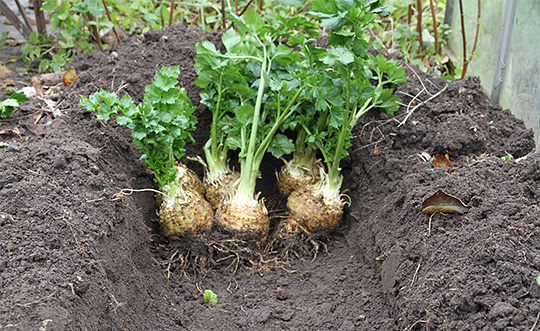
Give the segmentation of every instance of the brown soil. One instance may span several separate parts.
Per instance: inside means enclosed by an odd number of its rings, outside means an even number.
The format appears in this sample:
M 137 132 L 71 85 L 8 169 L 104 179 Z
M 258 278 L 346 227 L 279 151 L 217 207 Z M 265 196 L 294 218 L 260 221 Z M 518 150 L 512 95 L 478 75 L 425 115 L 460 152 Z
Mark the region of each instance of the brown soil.
M 276 269 L 264 269 L 266 255 L 254 266 L 243 260 L 233 277 L 225 264 L 205 273 L 194 274 L 182 267 L 181 258 L 195 260 L 190 254 L 210 252 L 198 242 L 188 244 L 168 241 L 160 234 L 156 219 L 156 204 L 153 192 L 135 192 L 118 196 L 122 190 L 156 188 L 152 174 L 142 166 L 129 132 L 113 123 L 98 121 L 95 115 L 77 106 L 79 95 L 89 95 L 100 88 L 126 91 L 139 102 L 155 71 L 164 65 L 179 65 L 182 70 L 180 80 L 195 104 L 199 101 L 193 66 L 194 44 L 202 40 L 219 41 L 219 36 L 179 24 L 162 32 L 153 31 L 122 43 L 117 56 L 108 52 L 96 52 L 73 61 L 79 77 L 73 85 L 62 89 L 61 115 L 37 125 L 24 125 L 36 111 L 31 109 L 14 113 L 15 122 L 6 121 L 3 127 L 19 127 L 22 138 L 1 136 L 10 147 L 0 149 L 0 329 L 11 330 L 279 330 L 532 330 L 540 313 L 540 289 L 535 280 L 540 270 L 539 210 L 540 156 L 533 152 L 533 134 L 508 112 L 489 104 L 477 79 L 454 82 L 437 97 L 419 106 L 401 127 L 406 113 L 444 87 L 444 81 L 407 68 L 409 80 L 396 91 L 405 105 L 393 119 L 376 112 L 367 114 L 355 129 L 350 156 L 343 162 L 344 186 L 351 201 L 337 232 L 327 240 L 327 250 L 321 249 L 313 261 L 309 255 Z M 473 207 L 465 214 L 421 214 L 421 202 L 441 188 Z M 274 216 L 284 214 L 284 205 L 276 190 L 274 173 L 283 163 L 268 159 L 260 186 Z M 201 147 L 208 137 L 209 117 L 203 106 L 198 106 L 197 144 L 188 146 L 188 156 L 201 155 Z M 422 151 L 432 156 L 448 153 L 455 168 L 436 167 L 421 158 Z M 202 303 L 203 289 L 212 289 L 220 298 L 215 308 Z M 525 158 L 516 163 L 500 159 L 506 153 Z M 197 163 L 186 160 L 186 164 L 201 175 L 203 170 Z

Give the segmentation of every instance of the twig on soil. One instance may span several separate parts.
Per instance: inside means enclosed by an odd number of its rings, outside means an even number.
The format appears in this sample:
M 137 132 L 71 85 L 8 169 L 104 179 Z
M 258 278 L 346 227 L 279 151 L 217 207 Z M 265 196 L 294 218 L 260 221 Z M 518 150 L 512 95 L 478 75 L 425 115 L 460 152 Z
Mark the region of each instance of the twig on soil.
M 353 151 L 354 152 L 361 150 L 375 144 L 376 145 L 384 141 L 386 138 L 384 134 L 381 130 L 380 127 L 390 122 L 395 121 L 399 123 L 395 118 L 393 118 L 382 122 L 382 124 L 376 126 L 376 127 L 371 130 L 369 139 L 370 143 L 366 145 L 362 146 L 358 148 Z M 372 121 L 367 123 L 363 126 L 361 131 L 358 136 L 354 137 L 357 138 L 361 136 L 362 136 L 366 127 L 367 126 L 373 123 L 377 122 L 378 121 Z M 377 141 L 373 141 L 373 137 L 374 133 L 377 129 L 378 130 L 380 134 L 381 138 L 380 137 Z
M 65 218 L 67 214 L 65 211 L 64 214 L 62 216 L 54 218 L 54 219 L 58 220 L 60 219 L 64 221 L 67 225 L 69 229 L 70 229 L 75 240 L 75 242 L 77 246 L 81 252 L 83 256 L 86 256 L 86 254 L 82 247 L 74 229 L 73 228 L 73 224 L 72 224 L 67 220 Z
M 535 322 L 530 330 L 531 331 L 533 331 L 535 328 L 539 320 L 540 316 L 540 311 L 539 311 L 536 318 Z
M 423 87 L 423 88 L 428 94 L 432 95 L 432 94 L 426 87 L 421 78 L 415 70 L 406 62 L 405 63 L 405 64 L 413 73 L 416 76 Z
M 408 119 L 416 109 L 435 98 L 441 94 L 448 86 L 449 85 L 445 85 L 439 92 L 433 95 L 429 98 L 427 100 L 423 101 L 417 105 L 407 113 L 407 114 L 403 121 L 399 124 L 398 123 L 398 127 L 402 126 Z
M 51 294 L 45 297 L 34 301 L 21 304 L 17 303 L 14 305 L 27 308 L 31 305 L 36 304 L 42 303 L 41 302 L 45 299 L 50 298 L 54 296 L 54 293 Z
M 178 252 L 178 250 L 176 250 L 168 260 L 167 262 L 167 266 L 166 270 L 167 274 L 167 280 L 170 280 L 171 271 L 170 270 L 172 263 L 176 262 L 172 260 L 174 259 L 174 258 Z
M 128 87 L 129 84 L 125 84 L 123 80 L 122 81 L 119 88 L 117 89 L 116 94 L 118 95 L 121 90 L 127 87 Z M 112 85 L 111 88 L 112 90 Z
M 433 86 L 433 87 L 437 88 L 439 87 L 430 80 L 428 79 L 425 80 Z
M 419 262 L 412 279 L 411 282 L 410 287 L 412 287 L 416 279 L 420 266 L 421 266 L 422 258 L 420 258 Z
M 116 316 L 118 308 L 126 304 L 118 301 L 115 297 L 114 294 L 111 294 L 111 296 L 114 301 L 109 303 L 109 308 L 111 319 L 113 316 L 113 312 Z
M 412 95 L 406 92 L 402 91 L 398 91 L 395 93 L 399 93 L 409 97 L 412 99 L 417 98 L 415 97 L 419 95 L 418 94 L 415 96 Z M 404 103 L 398 103 L 401 105 L 406 106 Z
M 364 176 L 360 184 L 359 183 L 359 187 L 363 184 L 367 177 L 367 176 L 372 169 L 379 163 L 382 161 L 380 160 L 379 160 L 373 164 L 368 170 Z
M 426 324 L 430 322 L 430 319 L 426 319 L 428 320 L 419 320 L 412 324 L 407 330 L 407 331 L 411 331 L 417 324 L 422 323 L 426 323 Z
M 473 166 L 479 163 L 485 162 L 489 160 L 484 156 L 480 156 L 475 160 L 469 163 L 470 159 L 468 159 L 467 167 L 471 168 Z
M 73 283 L 68 283 L 68 284 L 70 287 L 71 291 L 74 296 L 76 296 L 76 294 Z
M 428 232 L 427 236 L 429 237 L 431 233 L 431 229 L 432 219 L 435 214 L 431 214 L 430 218 L 429 216 L 428 228 Z
M 109 89 L 113 90 L 114 89 L 114 85 L 116 76 L 116 74 L 115 70 L 113 70 L 114 74 L 113 73 L 113 77 L 111 81 L 111 88 Z

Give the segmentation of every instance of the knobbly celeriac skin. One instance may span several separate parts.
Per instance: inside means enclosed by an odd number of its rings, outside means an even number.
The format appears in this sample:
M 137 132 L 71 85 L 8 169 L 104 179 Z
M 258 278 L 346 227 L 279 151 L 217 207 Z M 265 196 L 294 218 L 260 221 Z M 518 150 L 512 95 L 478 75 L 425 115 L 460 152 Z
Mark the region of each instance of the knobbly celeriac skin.
M 163 232 L 168 238 L 179 240 L 187 236 L 195 237 L 199 235 L 202 230 L 211 228 L 213 220 L 214 214 L 212 207 L 208 201 L 204 199 L 205 190 L 202 182 L 195 172 L 188 168 L 184 164 L 176 162 L 176 178 L 173 185 L 166 185 L 162 187 L 163 193 L 160 203 L 160 208 L 158 214 L 160 225 Z
M 321 166 L 320 163 L 315 163 L 312 168 L 307 168 L 296 163 L 294 159 L 289 161 L 285 161 L 285 165 L 281 169 L 276 175 L 278 186 L 279 191 L 284 195 L 288 196 L 294 191 L 302 187 L 307 185 L 316 183 L 320 178 L 316 167 Z
M 231 171 L 220 174 L 218 178 L 212 178 L 209 176 L 205 176 L 204 181 L 204 187 L 206 191 L 205 196 L 208 201 L 209 201 L 213 208 L 217 209 L 221 204 L 224 200 L 230 196 L 233 188 L 234 183 L 238 180 L 240 176 L 240 172 Z
M 254 199 L 251 203 L 239 203 L 235 201 L 234 196 L 223 201 L 216 212 L 216 217 L 219 227 L 223 228 L 233 233 L 234 236 L 243 239 L 249 239 L 266 240 L 269 230 L 269 224 L 268 213 L 263 200 Z
M 177 182 L 181 185 L 184 190 L 188 190 L 196 192 L 203 196 L 205 195 L 205 188 L 202 182 L 196 173 L 183 164 L 176 162 L 177 172 Z
M 345 202 L 340 198 L 327 198 L 317 190 L 316 185 L 311 184 L 299 188 L 291 193 L 287 201 L 287 207 L 289 210 L 289 219 L 286 221 L 291 224 L 294 229 L 295 222 L 312 233 L 325 230 L 331 230 L 338 224 L 343 213 L 343 209 Z
M 163 232 L 166 236 L 172 239 L 180 240 L 188 236 L 195 237 L 199 235 L 202 230 L 211 228 L 214 216 L 213 210 L 209 202 L 206 201 L 202 195 L 197 192 L 189 190 L 185 190 L 176 194 L 170 193 L 164 196 L 163 200 L 158 213 L 160 225 Z

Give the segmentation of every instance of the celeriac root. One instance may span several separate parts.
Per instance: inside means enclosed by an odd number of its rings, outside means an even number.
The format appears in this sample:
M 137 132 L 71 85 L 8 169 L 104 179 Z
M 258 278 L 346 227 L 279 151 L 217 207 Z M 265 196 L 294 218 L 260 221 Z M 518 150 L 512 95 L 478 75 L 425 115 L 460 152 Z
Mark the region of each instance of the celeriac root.
M 250 201 L 242 200 L 238 200 L 233 197 L 222 202 L 216 213 L 216 218 L 219 226 L 234 233 L 235 237 L 246 239 L 259 239 L 263 240 L 267 237 L 269 229 L 269 222 L 268 213 L 263 200 L 251 199 Z
M 292 193 L 289 197 L 287 203 L 287 207 L 289 210 L 289 218 L 288 222 L 290 227 L 297 227 L 296 223 L 310 232 L 315 232 L 325 230 L 329 230 L 335 227 L 338 223 L 343 213 L 344 201 L 339 197 L 328 197 L 320 192 L 319 184 L 312 184 L 300 188 Z
M 213 208 L 217 209 L 222 202 L 229 197 L 232 193 L 233 188 L 233 184 L 239 179 L 241 173 L 232 171 L 228 171 L 221 174 L 215 178 L 210 178 L 209 176 L 205 176 L 204 181 L 204 186 L 206 190 L 205 198 L 209 201 Z
M 187 236 L 195 237 L 200 234 L 201 230 L 206 229 L 210 229 L 212 225 L 214 214 L 211 205 L 206 201 L 202 195 L 197 192 L 186 190 L 180 190 L 175 194 L 170 194 L 165 196 L 158 213 L 160 225 L 163 232 L 166 236 L 172 239 L 180 240 Z
M 276 173 L 278 187 L 281 193 L 288 196 L 294 191 L 301 187 L 314 183 L 320 180 L 318 168 L 320 166 L 320 162 L 315 162 L 313 167 L 309 168 L 298 164 L 294 159 L 288 161 L 284 160 L 285 164 L 281 169 L 279 173 Z

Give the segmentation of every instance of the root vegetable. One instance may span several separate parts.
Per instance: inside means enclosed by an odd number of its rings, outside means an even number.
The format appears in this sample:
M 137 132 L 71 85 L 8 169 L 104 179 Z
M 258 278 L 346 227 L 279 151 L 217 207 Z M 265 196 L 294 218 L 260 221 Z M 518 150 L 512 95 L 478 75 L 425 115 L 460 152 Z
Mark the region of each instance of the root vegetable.
M 248 201 L 239 201 L 235 200 L 236 196 L 234 196 L 222 202 L 216 213 L 216 218 L 218 226 L 232 232 L 238 237 L 245 239 L 258 239 L 262 240 L 266 239 L 269 229 L 268 213 L 263 200 L 259 200 L 257 197 Z
M 219 225 L 223 228 L 234 232 L 241 237 L 257 239 L 264 239 L 267 235 L 269 226 L 268 215 L 263 199 L 259 199 L 255 191 L 256 182 L 262 161 L 267 151 L 278 158 L 292 152 L 294 146 L 291 140 L 277 131 L 291 118 L 299 104 L 303 101 L 301 94 L 304 88 L 294 74 L 300 59 L 299 53 L 286 45 L 278 42 L 275 30 L 265 25 L 258 13 L 248 10 L 242 18 L 234 17 L 236 30 L 230 29 L 222 35 L 222 42 L 228 52 L 224 53 L 217 50 L 214 44 L 207 41 L 196 45 L 197 52 L 196 67 L 198 74 L 197 84 L 206 90 L 200 97 L 213 112 L 213 124 L 211 128 L 211 138 L 205 147 L 210 179 L 206 182 L 211 183 L 217 178 L 219 184 L 229 185 L 233 180 L 221 180 L 219 174 L 225 169 L 226 149 L 239 150 L 240 176 L 236 179 L 230 193 L 218 193 L 227 197 L 220 205 L 218 196 L 213 203 L 218 205 L 216 216 Z M 212 85 L 215 91 L 209 90 Z
M 213 220 L 213 211 L 211 205 L 203 197 L 205 192 L 203 184 L 196 174 L 184 165 L 176 161 L 185 155 L 185 143 L 186 139 L 194 140 L 189 132 L 195 129 L 196 119 L 193 115 L 195 109 L 185 90 L 179 87 L 177 78 L 181 70 L 177 67 L 163 67 L 156 73 L 154 81 L 145 88 L 144 103 L 135 105 L 131 97 L 127 94 L 120 100 L 116 94 L 102 90 L 87 97 L 81 97 L 80 105 L 90 110 L 98 110 L 98 119 L 107 120 L 113 115 L 118 124 L 131 129 L 134 144 L 143 154 L 140 158 L 146 166 L 154 171 L 154 177 L 163 195 L 158 214 L 164 234 L 177 240 L 185 235 L 196 236 L 200 230 L 210 228 Z
M 216 179 L 208 175 L 204 179 L 204 186 L 206 190 L 205 196 L 212 206 L 217 209 L 221 204 L 221 203 L 232 195 L 234 184 L 240 177 L 240 173 L 238 172 L 229 171 L 220 174 Z
M 276 173 L 278 188 L 282 194 L 289 196 L 294 191 L 307 185 L 316 183 L 320 178 L 316 169 L 316 167 L 320 166 L 320 163 L 315 163 L 318 165 L 308 167 L 301 165 L 294 158 L 289 161 L 284 160 L 285 164 L 281 169 L 279 173 Z
M 163 232 L 169 238 L 178 240 L 183 239 L 186 235 L 196 237 L 203 229 L 210 229 L 212 225 L 214 214 L 210 203 L 206 201 L 202 195 L 195 191 L 178 189 L 172 189 L 167 191 L 164 197 L 158 213 L 160 225 Z
M 298 227 L 303 228 L 310 232 L 315 232 L 325 230 L 331 230 L 338 224 L 343 213 L 343 208 L 345 203 L 342 199 L 338 191 L 330 189 L 328 175 L 321 169 L 321 180 L 317 183 L 304 186 L 292 192 L 288 198 L 287 203 L 287 207 L 289 210 L 289 218 L 285 227 L 288 230 L 296 230 Z

